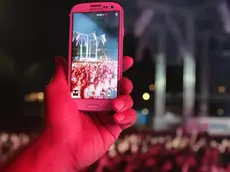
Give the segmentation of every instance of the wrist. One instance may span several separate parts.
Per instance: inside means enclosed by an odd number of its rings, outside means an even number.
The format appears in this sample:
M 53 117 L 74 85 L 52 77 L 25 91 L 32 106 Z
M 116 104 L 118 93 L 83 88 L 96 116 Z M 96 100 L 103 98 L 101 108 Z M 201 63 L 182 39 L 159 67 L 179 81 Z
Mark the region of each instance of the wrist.
M 68 146 L 63 140 L 57 137 L 56 138 L 54 134 L 55 133 L 50 130 L 45 130 L 45 131 L 41 133 L 41 135 L 30 144 L 14 162 L 9 164 L 3 171 L 6 172 L 16 172 L 14 171 L 21 172 L 30 171 L 39 172 L 43 171 L 56 172 L 74 172 L 79 171 L 79 169 L 72 153 Z
M 53 148 L 55 152 L 59 152 L 57 156 L 60 156 L 61 160 L 59 161 L 63 162 L 64 166 L 69 166 L 68 171 L 72 172 L 72 170 L 77 171 L 75 170 L 80 171 L 81 169 L 79 163 L 77 159 L 77 148 L 76 141 L 70 141 L 72 140 L 68 138 L 68 135 L 55 132 L 51 129 L 46 129 L 43 133 L 44 137 L 47 138 L 47 136 L 50 140 L 50 146 L 52 150 Z

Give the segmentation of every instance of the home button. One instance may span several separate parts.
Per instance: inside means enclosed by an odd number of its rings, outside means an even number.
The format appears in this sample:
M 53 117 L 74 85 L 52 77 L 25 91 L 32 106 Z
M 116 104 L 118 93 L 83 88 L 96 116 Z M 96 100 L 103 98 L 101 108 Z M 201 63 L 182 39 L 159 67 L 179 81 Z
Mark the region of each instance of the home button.
M 98 109 L 99 106 L 95 104 L 89 104 L 91 105 L 87 105 L 87 108 L 92 109 Z

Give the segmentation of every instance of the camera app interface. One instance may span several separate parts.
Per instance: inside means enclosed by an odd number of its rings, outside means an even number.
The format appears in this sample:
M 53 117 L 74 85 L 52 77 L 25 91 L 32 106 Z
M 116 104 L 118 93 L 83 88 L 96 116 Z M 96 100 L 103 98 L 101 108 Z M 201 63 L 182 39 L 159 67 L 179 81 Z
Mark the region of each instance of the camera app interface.
M 118 50 L 119 42 L 119 12 L 104 12 L 102 13 L 73 13 L 73 28 L 72 51 L 72 57 L 71 80 L 71 94 L 72 98 L 87 99 L 113 99 L 117 97 L 118 71 Z

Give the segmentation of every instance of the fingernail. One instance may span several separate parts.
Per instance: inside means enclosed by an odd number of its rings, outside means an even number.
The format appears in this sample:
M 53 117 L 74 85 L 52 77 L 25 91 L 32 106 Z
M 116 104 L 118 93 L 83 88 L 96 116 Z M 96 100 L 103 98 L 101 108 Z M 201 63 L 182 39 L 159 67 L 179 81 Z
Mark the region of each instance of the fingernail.
M 125 105 L 123 101 L 121 100 L 116 100 L 114 104 L 115 108 L 118 110 L 119 110 L 123 109 Z
M 126 117 L 122 114 L 120 114 L 116 116 L 116 120 L 119 122 L 122 122 L 125 118 Z

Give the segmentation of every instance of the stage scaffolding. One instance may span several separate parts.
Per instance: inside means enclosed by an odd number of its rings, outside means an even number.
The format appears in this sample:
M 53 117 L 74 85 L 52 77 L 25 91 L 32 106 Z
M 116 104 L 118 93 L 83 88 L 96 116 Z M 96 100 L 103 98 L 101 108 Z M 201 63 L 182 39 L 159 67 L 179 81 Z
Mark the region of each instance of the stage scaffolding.
M 139 33 L 141 29 L 142 29 L 143 34 L 139 34 L 140 42 L 139 49 L 138 47 L 136 54 L 138 60 L 144 45 L 146 45 L 150 41 L 149 38 L 153 34 L 157 37 L 158 43 L 158 52 L 155 57 L 156 70 L 155 75 L 155 83 L 156 87 L 155 94 L 155 117 L 152 124 L 155 129 L 160 129 L 161 125 L 160 121 L 161 117 L 165 115 L 166 93 L 166 76 L 167 54 L 165 47 L 166 47 L 166 38 L 168 33 L 172 35 L 175 40 L 177 44 L 179 55 L 182 59 L 183 63 L 183 114 L 184 122 L 188 121 L 194 114 L 195 99 L 196 69 L 196 62 L 195 58 L 196 52 L 195 46 L 197 35 L 204 35 L 199 39 L 203 39 L 203 56 L 202 60 L 203 68 L 201 75 L 201 87 L 200 110 L 201 115 L 208 115 L 208 98 L 209 94 L 208 85 L 208 54 L 207 50 L 209 35 L 205 33 L 207 31 L 203 31 L 205 34 L 196 33 L 196 25 L 195 21 L 199 18 L 201 14 L 204 9 L 213 8 L 217 8 L 217 7 L 221 1 L 210 0 L 210 3 L 204 5 L 197 8 L 183 8 L 177 7 L 155 2 L 150 0 L 137 0 L 138 9 L 142 11 L 142 15 L 146 15 L 148 13 L 145 11 L 152 11 L 148 17 L 151 18 L 150 22 L 137 25 L 139 27 L 145 27 L 145 28 L 139 28 Z M 176 21 L 178 16 L 183 19 L 186 26 L 182 30 Z M 154 20 L 157 15 L 163 16 L 163 20 L 159 22 L 155 22 Z M 139 19 L 144 18 L 141 15 Z

